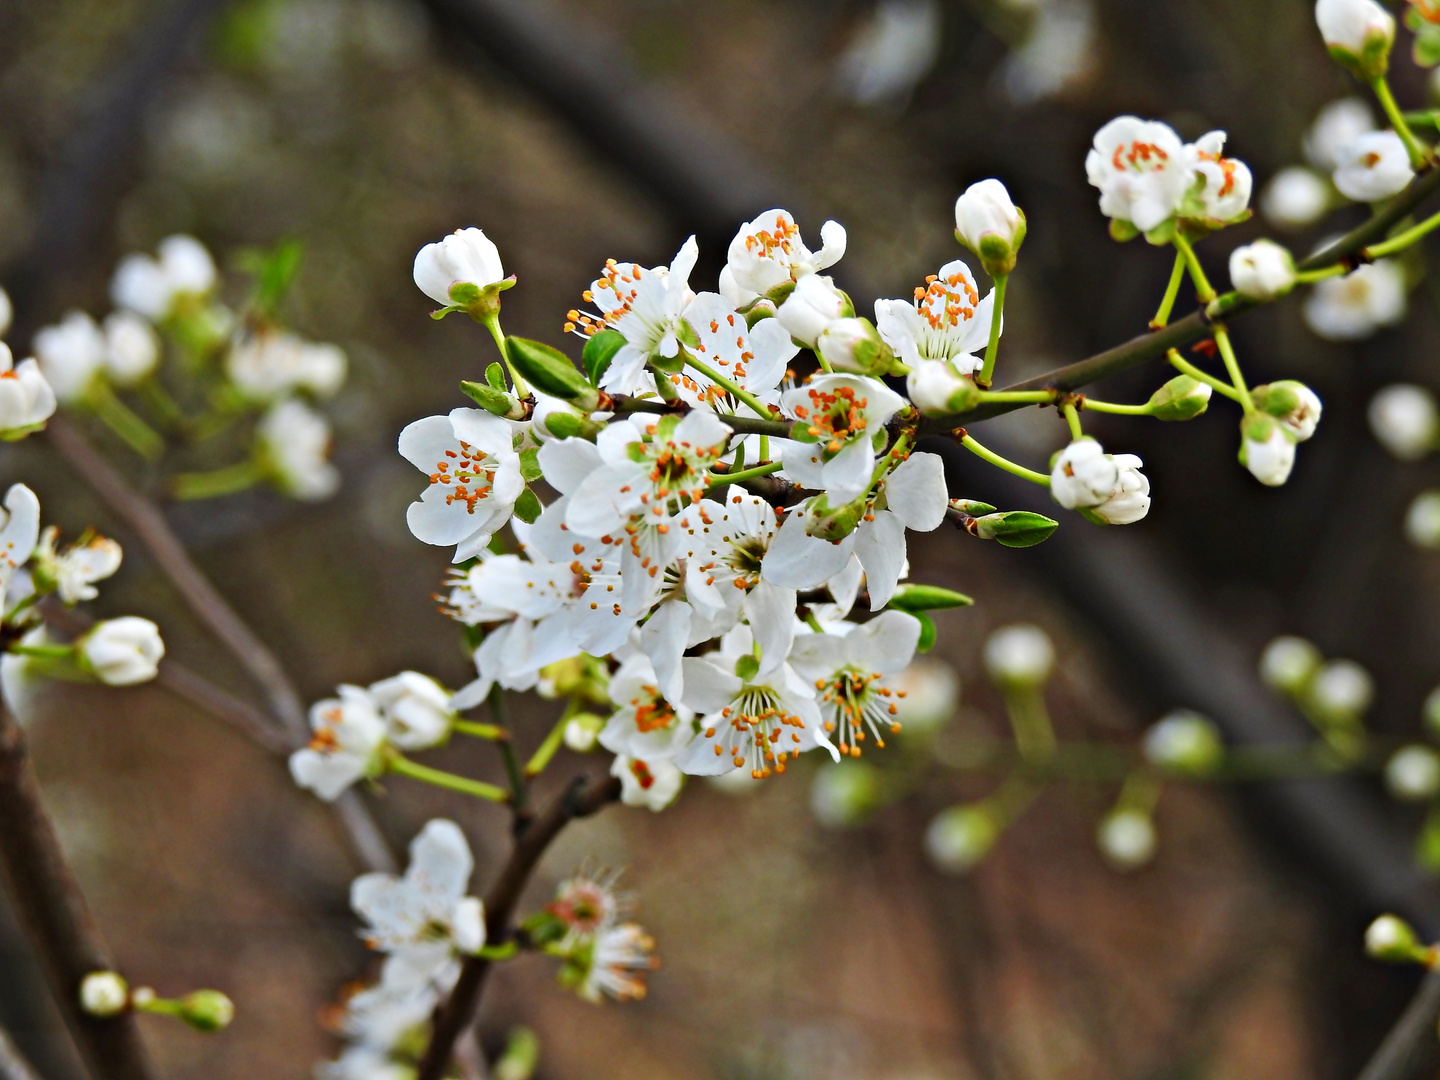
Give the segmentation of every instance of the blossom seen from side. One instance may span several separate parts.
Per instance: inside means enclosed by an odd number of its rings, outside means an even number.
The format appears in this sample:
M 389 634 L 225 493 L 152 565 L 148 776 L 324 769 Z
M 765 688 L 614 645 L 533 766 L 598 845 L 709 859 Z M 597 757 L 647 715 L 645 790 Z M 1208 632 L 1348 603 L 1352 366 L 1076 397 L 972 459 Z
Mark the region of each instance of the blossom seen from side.
M 60 402 L 66 404 L 76 403 L 84 399 L 90 390 L 93 381 L 103 369 L 107 348 L 105 336 L 91 317 L 81 311 L 71 311 L 57 324 L 43 328 L 36 334 L 33 347 L 40 371 Z
M 64 604 L 70 605 L 95 599 L 99 594 L 93 583 L 109 578 L 118 571 L 122 561 L 122 548 L 116 541 L 100 536 L 85 537 L 62 552 L 57 549 L 59 530 L 52 526 L 41 533 L 32 562 L 32 576 L 44 591 L 54 590 Z
M 388 741 L 403 750 L 418 750 L 430 748 L 445 741 L 457 716 L 450 705 L 451 693 L 430 677 L 415 671 L 405 671 L 370 685 L 368 691 L 386 723 Z
M 1014 269 L 1018 251 L 1026 235 L 1026 219 L 1022 211 L 1016 207 L 1003 183 L 993 177 L 971 185 L 957 200 L 955 206 L 956 238 L 980 258 L 986 271 L 993 277 L 1006 275 Z
M 76 642 L 76 657 L 80 667 L 104 684 L 116 686 L 130 686 L 153 679 L 158 673 L 158 665 L 166 651 L 158 627 L 153 621 L 135 616 L 126 616 L 98 622 Z
M 799 279 L 795 287 L 780 305 L 775 317 L 795 341 L 808 348 L 815 348 L 820 335 L 832 322 L 853 315 L 853 307 L 847 296 L 835 286 L 831 276 L 813 273 Z
M 309 720 L 313 735 L 309 744 L 291 755 L 288 766 L 297 785 L 312 791 L 324 801 L 333 801 L 359 780 L 377 775 L 383 768 L 381 753 L 385 746 L 387 726 L 372 695 L 359 686 L 340 685 L 336 698 L 321 700 L 310 708 Z
M 488 545 L 493 534 L 505 525 L 525 487 L 519 456 L 514 450 L 511 429 L 507 422 L 482 410 L 458 407 L 446 416 L 431 416 L 411 423 L 400 433 L 399 454 L 428 477 L 429 483 L 419 501 L 412 503 L 407 512 L 407 523 L 413 535 L 423 542 L 439 546 L 455 545 L 454 562 L 473 558 Z
M 1086 160 L 1086 170 L 1089 183 L 1100 190 L 1100 211 L 1110 218 L 1127 223 L 1143 233 L 1154 229 L 1177 212 L 1191 184 L 1191 174 L 1182 140 L 1167 124 L 1123 115 L 1111 121 L 1098 130 Z
M 57 403 L 56 396 L 34 358 L 22 360 L 17 366 L 8 345 L 0 341 L 0 440 L 13 441 L 39 430 L 55 411 Z
M 1332 57 L 1358 77 L 1367 81 L 1385 74 L 1388 67 L 1389 52 L 1395 37 L 1396 27 L 1394 17 L 1373 0 L 1316 0 L 1315 18 L 1323 39 Z
M 273 406 L 262 416 L 256 427 L 257 452 L 264 467 L 279 489 L 289 496 L 304 501 L 318 501 L 331 497 L 340 485 L 340 473 L 328 459 L 331 445 L 331 429 L 328 419 L 321 413 L 296 399 L 289 399 Z
M 1225 131 L 1211 131 L 1185 149 L 1194 183 L 1190 195 L 1194 205 L 1185 209 L 1194 211 L 1193 216 L 1212 226 L 1240 221 L 1247 217 L 1253 185 L 1252 173 L 1242 160 L 1224 157 Z
M 6 593 L 18 569 L 30 558 L 37 545 L 40 533 L 40 506 L 38 498 L 28 486 L 17 483 L 8 488 L 3 501 L 4 510 L 0 517 L 0 597 Z
M 1287 249 L 1271 241 L 1263 239 L 1233 250 L 1229 262 L 1229 270 L 1232 284 L 1240 294 L 1248 299 L 1260 302 L 1272 301 L 1290 292 L 1297 280 L 1293 257 Z
M 820 230 L 822 245 L 819 251 L 812 251 L 804 242 L 793 216 L 783 209 L 774 209 L 763 213 L 741 227 L 729 246 L 726 267 L 720 272 L 721 292 L 737 306 L 743 306 L 781 286 L 830 267 L 842 258 L 846 249 L 846 230 L 836 221 L 825 221 Z
M 1143 518 L 1148 512 L 1150 503 L 1148 479 L 1139 471 L 1141 462 L 1135 455 L 1109 455 L 1094 438 L 1084 437 L 1071 442 L 1057 457 L 1051 471 L 1051 493 L 1056 502 L 1068 509 L 1079 510 L 1110 524 L 1130 524 Z
M 1253 415 L 1242 421 L 1242 441 L 1239 460 L 1256 479 L 1267 486 L 1281 486 L 1288 480 L 1296 458 L 1296 439 L 1276 418 L 1263 415 Z
M 413 268 L 413 277 L 416 285 L 427 296 L 442 306 L 453 304 L 451 290 L 455 285 L 471 284 L 482 290 L 503 280 L 505 276 L 498 247 L 478 228 L 470 227 L 457 230 L 438 242 L 424 245 L 416 255 Z

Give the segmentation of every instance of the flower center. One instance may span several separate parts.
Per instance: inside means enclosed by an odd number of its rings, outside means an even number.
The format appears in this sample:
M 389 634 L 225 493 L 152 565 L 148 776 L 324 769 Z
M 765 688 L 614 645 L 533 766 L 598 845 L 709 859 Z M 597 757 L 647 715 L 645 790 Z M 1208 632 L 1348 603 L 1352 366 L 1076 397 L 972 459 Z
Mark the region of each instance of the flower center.
M 438 462 L 429 478 L 431 483 L 447 486 L 446 505 L 461 502 L 466 504 L 467 512 L 473 514 L 478 503 L 487 497 L 493 485 L 498 463 L 486 453 L 461 441 L 459 451 L 445 450 L 445 458 Z
M 804 721 L 786 711 L 777 694 L 769 687 L 747 686 L 720 714 L 730 727 L 723 737 L 717 738 L 718 727 L 705 728 L 704 737 L 714 741 L 714 752 L 718 758 L 728 753 L 737 768 L 750 764 L 752 778 L 760 779 L 784 772 L 787 757 L 799 755 L 800 734 L 794 729 L 789 734 L 790 744 L 781 744 L 786 728 L 804 730 Z
M 798 418 L 808 421 L 808 434 L 818 442 L 824 442 L 826 454 L 837 454 L 849 439 L 864 432 L 867 422 L 864 410 L 869 402 L 867 398 L 856 398 L 853 388 L 841 385 L 832 393 L 811 388 L 809 392 L 812 407 L 799 406 L 795 411 Z
M 963 274 L 955 273 L 943 280 L 936 275 L 926 276 L 928 288 L 915 289 L 915 300 L 917 308 L 932 330 L 940 331 L 957 327 L 963 322 L 973 319 L 980 295 L 974 286 Z
M 759 230 L 746 236 L 745 245 L 747 250 L 761 257 L 787 263 L 793 253 L 794 242 L 799 233 L 798 226 L 782 215 L 776 215 L 773 231 Z
M 1200 151 L 1199 158 L 1218 164 L 1222 172 L 1223 180 L 1220 188 L 1216 194 L 1220 197 L 1228 196 L 1235 188 L 1236 162 L 1219 154 Z
M 658 687 L 647 685 L 642 686 L 645 696 L 634 699 L 631 703 L 635 710 L 635 723 L 639 732 L 644 733 L 669 728 L 675 723 L 677 716 L 675 709 L 659 692 Z
M 898 714 L 898 707 L 891 699 L 905 697 L 905 691 L 894 691 L 882 684 L 880 674 L 847 667 L 836 672 L 828 679 L 817 680 L 815 686 L 827 715 L 824 727 L 827 733 L 839 733 L 838 749 L 842 755 L 861 756 L 860 744 L 867 740 L 867 732 L 874 737 L 876 748 L 884 748 L 883 728 L 894 734 L 900 730 L 900 723 L 893 718 Z
M 1155 144 L 1136 140 L 1126 144 L 1122 144 L 1116 147 L 1112 156 L 1112 164 L 1117 171 L 1127 171 L 1139 173 L 1162 171 L 1166 167 L 1169 157 L 1168 153 Z

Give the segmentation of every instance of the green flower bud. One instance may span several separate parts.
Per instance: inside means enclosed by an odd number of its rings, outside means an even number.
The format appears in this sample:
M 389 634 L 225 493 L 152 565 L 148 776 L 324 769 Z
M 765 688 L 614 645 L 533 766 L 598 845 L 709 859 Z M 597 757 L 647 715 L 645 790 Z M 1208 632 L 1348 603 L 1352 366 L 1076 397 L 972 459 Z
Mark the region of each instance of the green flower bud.
M 514 420 L 524 419 L 525 414 L 524 407 L 514 395 L 494 388 L 488 384 L 465 380 L 460 383 L 461 390 L 482 408 L 495 415 Z
M 994 846 L 1000 835 L 1000 827 L 991 810 L 984 804 L 954 806 L 938 814 L 931 822 L 925 834 L 924 843 L 927 854 L 938 869 L 955 874 L 964 873 L 980 863 Z
M 867 508 L 865 496 L 836 508 L 830 506 L 827 495 L 822 494 L 814 499 L 807 511 L 806 531 L 808 535 L 833 542 L 837 542 L 850 534 L 857 527 Z
M 234 1004 L 228 996 L 216 990 L 202 989 L 191 992 L 181 999 L 178 1016 L 197 1031 L 210 1032 L 223 1030 L 233 1021 L 235 1010 Z
M 598 392 L 566 356 L 549 345 L 516 336 L 506 338 L 506 353 L 511 363 L 521 376 L 545 393 L 569 402 L 585 411 L 595 410 L 601 397 Z
M 494 1080 L 530 1080 L 537 1067 L 540 1054 L 540 1042 L 535 1033 L 527 1027 L 518 1027 L 511 1030 L 503 1055 L 495 1063 L 491 1071 Z
M 1392 963 L 1425 963 L 1429 952 L 1422 946 L 1414 929 L 1405 921 L 1394 915 L 1386 914 L 1375 919 L 1368 928 L 1365 935 L 1365 946 L 1367 954 L 1374 959 Z
M 1042 515 L 1025 511 L 1009 511 L 986 514 L 966 522 L 966 530 L 981 539 L 994 540 L 1003 546 L 1014 548 L 1026 548 L 1034 546 L 1048 539 L 1058 528 L 1058 522 Z
M 1212 387 L 1186 375 L 1179 375 L 1166 383 L 1152 395 L 1148 403 L 1150 415 L 1163 421 L 1183 421 L 1191 419 L 1205 412 L 1212 396 Z
M 889 607 L 908 612 L 936 610 L 973 605 L 973 600 L 963 594 L 936 586 L 908 584 L 897 587 L 889 603 Z

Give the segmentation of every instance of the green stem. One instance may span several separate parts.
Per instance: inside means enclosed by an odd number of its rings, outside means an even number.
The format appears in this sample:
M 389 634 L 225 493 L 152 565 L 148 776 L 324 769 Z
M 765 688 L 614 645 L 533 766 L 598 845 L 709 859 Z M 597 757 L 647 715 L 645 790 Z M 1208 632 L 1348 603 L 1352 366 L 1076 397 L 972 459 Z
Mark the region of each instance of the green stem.
M 759 440 L 758 449 L 760 463 L 768 462 L 769 456 L 769 436 L 765 434 L 761 434 Z
M 183 430 L 189 426 L 189 419 L 174 399 L 155 376 L 147 379 L 136 388 L 136 392 L 147 408 L 159 416 L 164 424 L 172 430 Z
M 1235 389 L 1239 395 L 1238 399 L 1247 413 L 1253 410 L 1253 402 L 1225 327 L 1217 324 L 1213 329 L 1213 335 Z
M 501 787 L 421 765 L 395 753 L 388 759 L 388 767 L 391 772 L 439 787 L 474 796 L 495 803 L 509 803 L 511 795 Z
M 821 369 L 826 373 L 833 373 L 833 368 L 817 348 L 813 353 Z
M 1185 259 L 1182 252 L 1177 251 L 1171 275 L 1165 292 L 1156 314 L 1150 325 L 1151 329 L 1160 329 L 1168 324 L 1185 272 Z
M 540 775 L 548 766 L 562 744 L 564 732 L 575 710 L 573 700 L 523 768 L 526 776 L 533 777 Z
M 452 726 L 456 732 L 491 741 L 503 741 L 509 739 L 509 731 L 497 725 L 463 720 L 455 720 Z
M 1350 271 L 1344 264 L 1338 264 L 1315 270 L 1297 273 L 1295 278 L 1296 284 L 1310 284 L 1328 278 L 1342 275 Z
M 1216 391 L 1238 402 L 1243 400 L 1237 390 L 1230 385 L 1210 375 L 1187 361 L 1179 354 L 1178 350 L 1170 349 L 1166 355 L 1169 362 L 1179 371 L 1211 387 Z
M 1038 688 L 1028 688 L 1004 693 L 1004 699 L 1017 749 L 1023 761 L 1030 765 L 1046 761 L 1055 753 L 1057 742 L 1042 694 Z
M 0 622 L 10 622 L 17 616 L 38 602 L 43 596 L 37 592 L 32 592 L 30 595 L 23 598 L 16 603 L 13 608 L 8 611 Z
M 708 487 L 715 487 L 739 482 L 775 473 L 783 469 L 783 462 L 772 462 L 736 472 L 718 473 L 709 473 L 708 478 Z
M 1217 298 L 1217 294 L 1205 274 L 1192 245 L 1182 232 L 1177 231 L 1173 239 L 1173 243 L 1180 255 L 1185 261 L 1202 303 L 1208 305 Z
M 995 298 L 992 306 L 990 334 L 981 371 L 976 377 L 975 383 L 984 390 L 990 386 L 997 356 L 1008 275 L 1001 275 L 995 278 L 992 292 Z
M 137 454 L 149 461 L 157 461 L 163 453 L 165 446 L 163 437 L 115 395 L 111 387 L 100 379 L 96 379 L 89 393 L 88 401 L 99 419 Z
M 1143 405 L 1129 405 L 1105 402 L 1085 397 L 1085 410 L 1121 415 L 1146 416 L 1151 415 L 1151 409 L 1148 403 Z
M 497 741 L 497 747 L 502 758 L 511 794 L 511 804 L 517 814 L 524 810 L 528 797 L 526 779 L 511 739 Z M 498 683 L 493 685 L 487 698 L 487 704 L 494 726 L 507 730 L 513 730 L 508 718 L 508 709 L 503 690 Z
M 1011 402 L 1024 403 L 1047 404 L 1053 401 L 1056 395 L 1053 391 L 1043 390 L 1035 391 L 981 391 L 979 400 L 983 403 L 1007 403 Z
M 1078 410 L 1073 402 L 1067 402 L 1061 407 L 1067 423 L 1072 440 L 1077 440 L 1082 438 L 1084 434 L 1078 414 Z
M 1368 258 L 1375 259 L 1393 254 L 1406 248 L 1440 226 L 1440 214 L 1439 212 L 1390 239 L 1367 248 L 1364 253 Z M 1337 268 L 1341 274 L 1346 270 L 1342 266 Z
M 1434 127 L 1440 128 L 1440 110 L 1419 110 L 1417 111 L 1407 111 L 1401 114 L 1407 124 Z
M 998 790 L 984 801 L 991 809 L 992 817 L 1000 828 L 1008 827 L 1024 812 L 1039 794 L 1043 786 L 1024 774 L 1019 773 L 1009 776 Z
M 699 360 L 687 353 L 685 361 L 687 366 L 704 375 L 747 406 L 760 417 L 764 419 L 771 419 L 772 415 L 768 407 L 753 395 L 703 361 Z
M 1049 476 L 1026 468 L 999 455 L 980 444 L 972 437 L 967 434 L 960 439 L 961 445 L 985 461 L 1017 476 L 1048 488 L 1052 484 Z
M 735 472 L 743 471 L 745 463 L 746 451 L 746 444 L 745 437 L 741 436 L 736 446 L 734 454 L 734 458 L 729 467 Z
M 814 614 L 807 608 L 805 612 L 804 620 L 811 630 L 817 633 L 824 633 L 823 628 Z
M 1420 142 L 1411 130 L 1390 89 L 1387 78 L 1382 74 L 1371 81 L 1371 86 L 1387 118 L 1405 146 L 1412 168 L 1419 171 L 1431 160 L 1430 150 Z
M 502 961 L 511 959 L 519 953 L 519 946 L 516 941 L 511 940 L 498 945 L 485 945 L 473 955 L 488 961 Z
M 1126 777 L 1116 801 L 1116 810 L 1136 812 L 1149 816 L 1153 812 L 1161 794 L 1162 784 L 1159 777 L 1149 769 L 1140 769 L 1131 773 Z
M 517 397 L 523 400 L 529 396 L 529 391 L 525 382 L 510 360 L 506 346 L 505 336 L 500 326 L 498 315 L 490 315 L 483 320 L 483 324 L 490 333 L 499 351 L 503 363 L 511 378 L 514 391 Z
M 9 647 L 8 651 L 12 654 L 44 659 L 67 659 L 73 656 L 75 652 L 74 645 L 36 645 L 14 644 Z
M 139 1000 L 132 1000 L 132 1004 L 135 1011 L 154 1015 L 160 1015 L 178 1017 L 182 1016 L 185 1010 L 182 1002 L 178 1000 L 155 997 L 149 997 L 141 995 Z
M 171 496 L 179 500 L 200 500 L 228 495 L 248 489 L 264 479 L 264 470 L 255 460 L 246 460 L 233 465 L 206 472 L 178 473 L 169 478 L 168 484 Z

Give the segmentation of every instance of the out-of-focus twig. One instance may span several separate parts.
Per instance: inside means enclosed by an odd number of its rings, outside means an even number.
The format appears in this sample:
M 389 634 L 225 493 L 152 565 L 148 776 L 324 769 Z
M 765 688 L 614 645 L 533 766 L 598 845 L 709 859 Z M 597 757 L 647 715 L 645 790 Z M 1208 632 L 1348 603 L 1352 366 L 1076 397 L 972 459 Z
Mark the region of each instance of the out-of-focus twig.
M 518 837 L 506 864 L 485 898 L 487 940 L 494 944 L 503 941 L 509 932 L 509 924 L 529 877 L 553 840 L 571 821 L 592 815 L 620 797 L 620 780 L 608 776 L 592 779 L 577 776 Z M 474 956 L 465 961 L 455 987 L 436 1015 L 431 1041 L 418 1068 L 416 1080 L 442 1080 L 458 1039 L 473 1021 L 478 1007 L 490 961 Z
M 66 862 L 43 802 L 31 764 L 25 734 L 8 710 L 0 707 L 0 852 L 0 861 L 13 899 L 47 975 L 51 991 L 95 1080 L 148 1080 L 153 1075 L 132 1013 L 102 1019 L 87 1014 L 80 1008 L 79 991 L 84 977 L 93 972 L 115 968 L 109 950 Z
M 1440 971 L 1430 971 L 1408 1006 L 1359 1075 L 1358 1080 L 1402 1080 L 1414 1074 L 1418 1056 L 1424 1047 L 1435 1043 L 1437 1018 L 1440 1018 Z
M 0 1080 L 42 1080 L 39 1074 L 24 1057 L 8 1033 L 0 1027 Z

